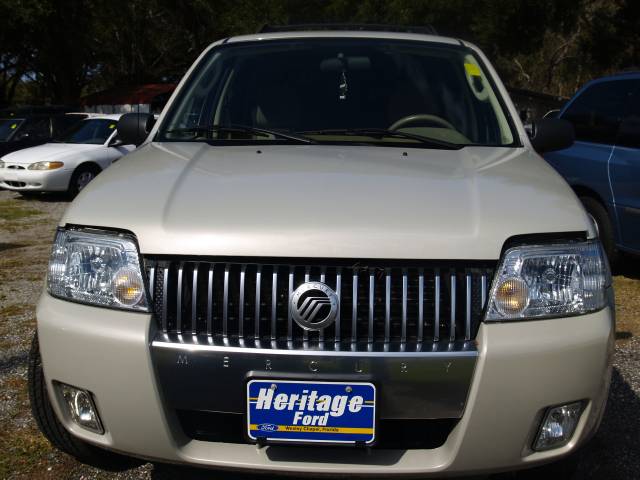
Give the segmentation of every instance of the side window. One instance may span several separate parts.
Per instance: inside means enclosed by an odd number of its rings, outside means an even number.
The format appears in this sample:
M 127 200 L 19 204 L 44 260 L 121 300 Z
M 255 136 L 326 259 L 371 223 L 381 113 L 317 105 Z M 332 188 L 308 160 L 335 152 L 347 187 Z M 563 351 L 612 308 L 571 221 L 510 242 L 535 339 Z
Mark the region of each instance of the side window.
M 20 133 L 23 135 L 28 134 L 28 138 L 34 140 L 45 140 L 51 138 L 51 132 L 50 117 L 41 117 L 39 118 L 34 118 L 27 121 L 27 123 L 21 131 Z
M 54 136 L 59 136 L 78 123 L 86 117 L 85 115 L 72 114 L 74 115 L 63 115 L 57 116 L 52 118 L 53 124 L 53 128 Z
M 572 123 L 575 129 L 577 140 L 588 142 L 606 144 L 614 144 L 620 123 L 623 117 L 631 95 L 638 85 L 639 80 L 616 80 L 594 84 L 577 97 L 561 117 Z
M 623 121 L 624 123 L 620 129 L 620 134 L 616 143 L 617 145 L 629 148 L 640 148 L 640 87 L 634 94 L 630 103 L 629 110 Z

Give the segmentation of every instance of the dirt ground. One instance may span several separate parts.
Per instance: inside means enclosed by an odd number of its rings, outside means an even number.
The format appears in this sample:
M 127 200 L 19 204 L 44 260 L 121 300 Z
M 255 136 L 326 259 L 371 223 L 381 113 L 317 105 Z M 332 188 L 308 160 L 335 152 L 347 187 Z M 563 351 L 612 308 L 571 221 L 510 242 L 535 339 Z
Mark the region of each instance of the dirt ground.
M 57 223 L 69 202 L 63 197 L 51 196 L 26 199 L 7 191 L 0 191 L 0 479 L 126 479 L 181 478 L 238 479 L 245 477 L 222 472 L 203 472 L 169 469 L 163 466 L 145 464 L 136 469 L 118 473 L 102 471 L 81 464 L 52 448 L 40 434 L 31 417 L 26 385 L 28 349 L 35 326 L 35 304 L 42 288 L 51 243 Z M 609 402 L 601 429 L 591 443 L 581 451 L 578 479 L 640 479 L 640 299 L 640 259 L 625 257 L 614 277 L 617 317 L 617 343 L 614 374 Z M 515 478 L 511 473 L 498 478 Z

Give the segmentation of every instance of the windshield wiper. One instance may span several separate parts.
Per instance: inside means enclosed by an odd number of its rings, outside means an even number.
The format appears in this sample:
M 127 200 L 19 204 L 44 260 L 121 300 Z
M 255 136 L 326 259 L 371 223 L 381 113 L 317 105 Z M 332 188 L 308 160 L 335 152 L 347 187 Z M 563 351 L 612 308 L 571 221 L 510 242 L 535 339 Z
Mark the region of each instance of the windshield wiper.
M 414 140 L 423 144 L 436 148 L 455 150 L 461 149 L 463 145 L 456 144 L 415 134 L 398 131 L 379 128 L 351 128 L 347 129 L 327 129 L 299 132 L 310 135 L 347 135 L 354 136 L 389 137 L 401 138 Z
M 216 132 L 245 133 L 259 134 L 264 136 L 271 135 L 277 137 L 295 141 L 300 143 L 309 144 L 317 143 L 316 141 L 301 135 L 263 128 L 235 124 L 231 125 L 198 125 L 191 127 L 179 128 L 165 131 L 166 134 L 177 133 L 201 133 L 210 134 Z

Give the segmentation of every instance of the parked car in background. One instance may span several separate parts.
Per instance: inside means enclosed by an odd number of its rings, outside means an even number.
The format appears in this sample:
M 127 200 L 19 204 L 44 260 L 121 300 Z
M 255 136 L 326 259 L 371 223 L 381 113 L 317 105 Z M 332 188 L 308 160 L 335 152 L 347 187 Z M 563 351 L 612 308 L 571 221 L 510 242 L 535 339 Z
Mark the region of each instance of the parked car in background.
M 67 191 L 73 196 L 81 190 L 99 173 L 121 157 L 135 148 L 135 145 L 124 145 L 118 138 L 116 126 L 120 115 L 92 115 L 91 117 L 76 123 L 72 128 L 67 130 L 60 138 L 53 142 L 11 153 L 0 158 L 0 187 L 24 194 L 30 194 L 38 192 Z
M 574 190 L 597 225 L 602 242 L 610 259 L 614 261 L 619 250 L 640 253 L 640 155 L 640 72 L 623 74 L 602 78 L 588 83 L 569 101 L 559 114 L 559 118 L 567 120 L 573 124 L 577 141 L 568 149 L 547 153 L 544 158 L 564 177 Z
M 88 118 L 90 114 L 84 113 L 68 113 L 61 111 L 49 111 L 41 109 L 20 109 L 0 111 L 0 156 L 22 149 L 43 144 L 58 136 L 82 120 Z

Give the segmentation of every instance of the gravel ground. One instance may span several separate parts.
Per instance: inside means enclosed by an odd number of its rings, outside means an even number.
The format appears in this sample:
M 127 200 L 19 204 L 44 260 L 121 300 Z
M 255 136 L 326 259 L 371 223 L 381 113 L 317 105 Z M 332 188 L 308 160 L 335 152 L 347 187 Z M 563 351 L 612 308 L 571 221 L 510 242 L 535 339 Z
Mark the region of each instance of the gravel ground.
M 0 479 L 133 479 L 176 478 L 241 479 L 247 477 L 221 472 L 203 472 L 146 464 L 130 471 L 117 473 L 102 471 L 80 464 L 71 458 L 54 450 L 39 433 L 31 417 L 26 389 L 27 353 L 35 325 L 35 303 L 41 291 L 50 247 L 57 222 L 68 204 L 64 197 L 50 196 L 25 199 L 14 193 L 0 190 Z M 625 258 L 622 269 L 614 278 L 616 294 L 618 325 L 615 365 L 610 397 L 601 429 L 591 443 L 582 450 L 577 479 L 640 479 L 640 323 L 640 259 Z M 494 478 L 518 478 L 511 474 L 503 474 Z

